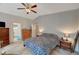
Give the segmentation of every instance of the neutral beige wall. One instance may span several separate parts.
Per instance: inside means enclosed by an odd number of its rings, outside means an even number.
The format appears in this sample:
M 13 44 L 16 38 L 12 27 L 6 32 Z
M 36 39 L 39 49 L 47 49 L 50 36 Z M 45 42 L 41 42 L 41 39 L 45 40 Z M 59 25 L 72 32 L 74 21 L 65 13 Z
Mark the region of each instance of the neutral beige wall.
M 78 32 L 79 28 L 79 9 L 78 9 L 75 11 L 76 13 L 75 25 L 77 29 Z
M 0 12 L 0 21 L 2 21 L 6 22 L 6 27 L 9 28 L 10 28 L 10 42 L 13 42 L 13 34 L 12 27 L 12 23 L 20 23 L 22 26 L 22 28 L 29 28 L 31 23 L 31 20 L 29 19 L 24 18 L 12 15 L 3 13 Z
M 76 23 L 75 23 L 77 27 L 77 30 L 79 30 L 79 8 L 77 11 L 76 9 L 77 16 L 75 20 Z
M 79 9 L 78 11 L 78 31 L 79 29 Z
M 74 19 L 78 21 L 76 21 L 77 27 L 78 32 L 79 30 L 79 10 L 77 10 L 77 19 Z M 79 37 L 78 40 L 76 44 L 75 51 L 76 52 L 79 54 Z
M 74 34 L 77 30 L 77 12 L 76 11 L 78 10 L 70 10 L 72 11 L 67 11 L 54 14 L 51 14 L 37 17 L 34 21 L 37 21 L 39 25 L 43 27 L 44 28 L 44 32 L 47 33 L 52 33 L 56 34 L 61 37 L 62 37 L 64 32 L 72 34 L 71 37 L 74 38 L 75 38 L 75 34 Z

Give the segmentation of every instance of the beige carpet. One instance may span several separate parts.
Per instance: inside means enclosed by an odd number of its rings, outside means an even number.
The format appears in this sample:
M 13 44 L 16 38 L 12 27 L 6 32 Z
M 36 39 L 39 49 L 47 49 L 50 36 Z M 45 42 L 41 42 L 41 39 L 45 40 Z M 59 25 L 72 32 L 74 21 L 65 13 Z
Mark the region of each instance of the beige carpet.
M 57 47 L 57 48 L 52 51 L 52 55 L 78 55 L 75 53 L 71 53 L 70 51 L 62 49 L 62 48 Z

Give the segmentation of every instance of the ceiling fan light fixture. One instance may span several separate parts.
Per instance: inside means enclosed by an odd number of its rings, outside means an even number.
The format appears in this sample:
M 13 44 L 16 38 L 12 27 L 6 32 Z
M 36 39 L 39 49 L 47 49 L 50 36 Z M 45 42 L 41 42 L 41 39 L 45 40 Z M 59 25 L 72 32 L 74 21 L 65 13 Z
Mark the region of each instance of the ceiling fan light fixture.
M 28 4 L 22 3 L 21 4 L 25 7 L 23 8 L 18 8 L 16 9 L 23 10 L 25 9 L 26 13 L 28 14 L 32 12 L 34 13 L 38 13 L 32 8 L 36 8 L 37 6 L 38 5 L 33 5 L 26 3 Z
M 25 9 L 27 10 L 25 11 L 30 13 L 31 11 L 29 9 Z

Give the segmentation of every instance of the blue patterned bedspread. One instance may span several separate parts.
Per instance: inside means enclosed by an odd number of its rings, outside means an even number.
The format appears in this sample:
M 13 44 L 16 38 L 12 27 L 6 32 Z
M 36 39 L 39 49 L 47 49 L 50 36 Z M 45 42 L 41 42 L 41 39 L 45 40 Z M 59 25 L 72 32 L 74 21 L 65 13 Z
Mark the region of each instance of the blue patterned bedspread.
M 51 38 L 53 39 L 49 38 L 49 39 L 45 37 L 34 37 L 36 38 L 31 38 L 27 40 L 26 40 L 24 44 L 26 48 L 30 48 L 32 52 L 32 54 L 37 55 L 48 55 L 50 53 L 50 49 L 55 48 L 55 47 L 58 43 L 56 40 L 56 39 Z

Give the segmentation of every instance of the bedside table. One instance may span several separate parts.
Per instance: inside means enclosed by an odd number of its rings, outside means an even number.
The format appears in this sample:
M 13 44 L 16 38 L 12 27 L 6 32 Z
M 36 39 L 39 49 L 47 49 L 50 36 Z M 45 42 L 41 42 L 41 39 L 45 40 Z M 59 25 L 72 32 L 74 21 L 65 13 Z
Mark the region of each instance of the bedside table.
M 61 40 L 60 41 L 60 46 L 58 47 L 68 50 L 70 50 L 70 52 L 73 52 L 72 46 L 72 42 L 71 41 L 67 41 L 63 39 Z

